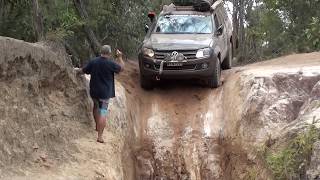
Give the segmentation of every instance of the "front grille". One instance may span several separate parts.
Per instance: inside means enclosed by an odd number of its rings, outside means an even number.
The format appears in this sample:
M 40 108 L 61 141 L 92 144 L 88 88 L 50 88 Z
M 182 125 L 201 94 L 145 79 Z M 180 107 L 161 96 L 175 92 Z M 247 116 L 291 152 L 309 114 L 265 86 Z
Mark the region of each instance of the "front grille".
M 186 57 L 186 60 L 194 60 L 198 58 L 196 58 L 197 50 L 177 50 L 179 51 L 175 51 L 182 54 Z M 155 59 L 159 60 L 163 60 L 165 59 L 167 55 L 171 55 L 174 51 L 172 50 L 170 51 L 155 51 Z
M 166 62 L 163 67 L 163 70 L 194 70 L 196 69 L 196 65 L 194 64 L 185 64 L 182 66 L 176 66 L 178 67 L 171 66 L 167 66 Z M 160 65 L 159 64 L 155 64 L 155 69 L 159 70 L 160 69 Z

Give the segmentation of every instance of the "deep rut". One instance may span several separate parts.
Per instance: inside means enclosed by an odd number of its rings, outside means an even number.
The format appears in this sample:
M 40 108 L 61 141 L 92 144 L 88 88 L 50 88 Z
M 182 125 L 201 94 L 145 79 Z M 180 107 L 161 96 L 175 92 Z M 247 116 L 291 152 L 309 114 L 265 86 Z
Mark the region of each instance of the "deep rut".
M 224 174 L 225 164 L 223 148 L 223 111 L 222 107 L 223 87 L 216 89 L 210 89 L 197 85 L 193 85 L 187 82 L 180 82 L 176 85 L 177 82 L 164 82 L 161 86 L 150 92 L 143 92 L 143 96 L 131 94 L 133 101 L 136 105 L 130 107 L 135 107 L 133 119 L 135 138 L 136 180 L 207 180 L 222 179 Z

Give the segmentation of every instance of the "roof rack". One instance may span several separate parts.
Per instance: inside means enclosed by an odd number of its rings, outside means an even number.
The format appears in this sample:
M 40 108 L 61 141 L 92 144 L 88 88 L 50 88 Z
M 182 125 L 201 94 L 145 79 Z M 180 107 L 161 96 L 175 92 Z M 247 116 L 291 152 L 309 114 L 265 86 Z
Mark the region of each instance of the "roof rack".
M 169 13 L 173 11 L 193 11 L 197 10 L 193 7 L 195 6 L 176 6 L 176 5 L 172 3 L 169 5 L 165 5 L 164 4 L 162 13 Z M 223 4 L 223 0 L 216 0 L 213 4 L 210 9 L 210 11 L 214 11 L 219 5 Z
M 175 6 L 175 10 L 178 11 L 191 11 L 195 10 L 193 6 Z

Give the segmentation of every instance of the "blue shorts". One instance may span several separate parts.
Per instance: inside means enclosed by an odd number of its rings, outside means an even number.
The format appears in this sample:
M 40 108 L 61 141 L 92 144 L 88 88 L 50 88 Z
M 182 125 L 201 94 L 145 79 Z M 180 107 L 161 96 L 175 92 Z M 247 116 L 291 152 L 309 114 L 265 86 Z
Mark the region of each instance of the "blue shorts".
M 100 99 L 92 98 L 94 105 L 95 110 L 97 107 L 101 116 L 106 116 L 108 112 L 109 100 L 110 99 Z

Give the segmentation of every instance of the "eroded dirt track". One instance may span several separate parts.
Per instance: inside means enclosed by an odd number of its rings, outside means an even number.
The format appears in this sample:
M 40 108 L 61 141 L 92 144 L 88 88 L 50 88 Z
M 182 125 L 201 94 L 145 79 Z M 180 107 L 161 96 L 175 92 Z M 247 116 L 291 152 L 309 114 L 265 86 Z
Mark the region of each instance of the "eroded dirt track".
M 320 63 L 319 54 L 295 55 L 260 63 L 223 72 L 224 85 L 217 89 L 211 89 L 186 81 L 169 81 L 163 82 L 153 91 L 142 91 L 138 86 L 139 82 L 137 65 L 133 63 L 128 65 L 128 71 L 118 78 L 132 98 L 130 107 L 134 107 L 132 111 L 134 132 L 137 141 L 135 141 L 136 179 L 143 180 L 156 179 L 177 179 L 196 180 L 235 179 L 240 174 L 244 175 L 240 178 L 245 180 L 248 169 L 243 169 L 255 163 L 249 158 L 252 154 L 242 146 L 246 146 L 244 141 L 248 138 L 247 144 L 263 143 L 270 134 L 275 133 L 279 134 L 290 116 L 292 121 L 297 118 L 299 111 L 308 96 L 299 99 L 299 104 L 295 104 L 295 94 L 301 94 L 300 89 L 307 95 L 320 79 L 317 73 Z M 256 96 L 264 100 L 258 106 L 268 106 L 269 102 L 280 103 L 278 107 L 270 105 L 270 112 L 266 113 L 252 102 Z M 278 114 L 277 118 L 283 120 L 273 124 L 266 122 L 266 127 L 262 128 L 258 120 L 260 115 L 268 121 L 274 121 L 268 114 Z M 264 171 L 260 177 L 270 178 L 270 173 Z M 289 100 L 288 104 L 282 104 L 284 96 Z M 278 128 L 268 130 L 267 126 L 271 125 Z M 274 100 L 270 99 L 269 95 L 273 96 Z
M 107 142 L 103 144 L 96 143 L 92 117 L 90 113 L 90 102 L 83 82 L 72 73 L 71 66 L 66 63 L 66 58 L 39 44 L 31 44 L 7 38 L 0 38 L 3 43 L 0 49 L 4 57 L 0 56 L 0 92 L 3 92 L 0 101 L 0 112 L 5 115 L 0 117 L 0 135 L 0 179 L 45 179 L 49 180 L 64 179 L 68 180 L 72 179 L 143 180 L 188 180 L 247 179 L 248 172 L 256 171 L 259 179 L 272 179 L 269 172 L 260 164 L 254 150 L 267 142 L 271 144 L 281 140 L 286 140 L 286 133 L 298 133 L 315 117 L 320 119 L 320 53 L 293 55 L 223 72 L 224 85 L 217 89 L 209 89 L 197 83 L 185 81 L 170 81 L 162 82 L 152 91 L 143 91 L 139 86 L 138 65 L 134 62 L 128 62 L 125 71 L 117 77 L 116 89 L 118 95 L 111 103 L 107 129 L 104 135 Z M 35 65 L 40 66 L 35 70 L 31 70 Z M 53 67 L 50 63 L 59 65 Z
M 209 179 L 221 179 L 225 168 L 224 160 L 223 141 L 224 127 L 222 102 L 223 98 L 223 86 L 214 90 L 186 81 L 167 81 L 161 82 L 157 88 L 152 91 L 144 91 L 137 87 L 139 83 L 136 64 L 133 63 L 128 65 L 130 70 L 119 77 L 120 82 L 124 85 L 127 91 L 133 98 L 131 101 L 134 105 L 128 105 L 133 107 L 135 133 L 137 137 L 135 148 L 135 153 L 137 160 L 137 179 L 188 179 L 192 180 Z M 233 72 L 227 71 L 223 73 L 223 79 Z

